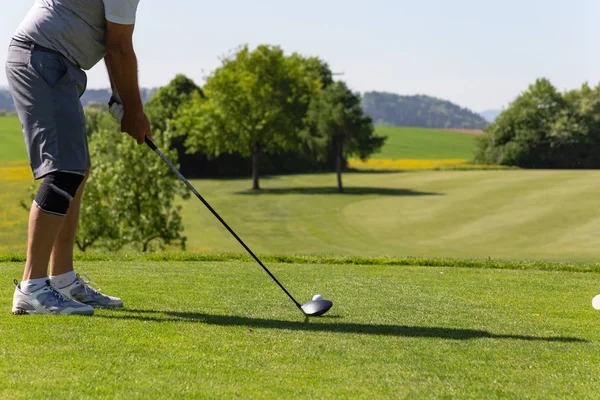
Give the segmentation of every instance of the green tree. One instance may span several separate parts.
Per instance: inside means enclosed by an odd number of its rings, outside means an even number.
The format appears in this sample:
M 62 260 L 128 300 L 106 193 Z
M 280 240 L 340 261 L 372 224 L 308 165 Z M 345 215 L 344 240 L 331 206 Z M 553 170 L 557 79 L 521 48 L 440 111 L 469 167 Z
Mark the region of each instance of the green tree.
M 77 233 L 76 244 L 83 252 L 93 245 L 115 251 L 127 246 L 144 252 L 173 244 L 178 245 L 185 249 L 186 237 L 182 235 L 183 226 L 180 214 L 181 207 L 174 204 L 176 196 L 187 198 L 189 194 L 159 157 L 155 156 L 146 146 L 140 147 L 127 135 L 120 132 L 110 115 L 103 113 L 100 117 L 94 113 L 90 118 L 97 130 L 90 133 L 90 152 L 93 163 L 84 194 L 79 228 Z M 177 159 L 177 153 L 169 148 L 171 134 L 156 132 L 155 141 L 174 163 Z
M 236 54 L 223 59 L 221 66 L 209 76 L 204 87 L 205 98 L 197 93 L 193 94 L 191 101 L 185 105 L 177 121 L 177 130 L 188 132 L 187 144 L 191 152 L 201 151 L 214 157 L 224 153 L 241 155 L 252 159 L 253 190 L 259 190 L 259 162 L 261 156 L 292 149 L 297 145 L 299 135 L 304 125 L 304 119 L 311 96 L 319 91 L 322 85 L 322 64 L 314 59 L 306 59 L 298 55 L 286 56 L 280 47 L 262 45 L 251 52 L 247 46 L 242 47 Z
M 145 104 L 144 108 L 148 116 L 151 121 L 153 130 L 157 130 L 163 132 L 169 129 L 172 121 L 177 115 L 182 105 L 189 101 L 194 93 L 198 93 L 202 98 L 204 94 L 201 88 L 195 84 L 195 82 L 184 75 L 179 74 L 165 86 L 158 89 L 149 101 Z M 185 134 L 183 131 L 179 134 Z
M 380 149 L 385 142 L 386 138 L 375 135 L 371 118 L 365 115 L 361 106 L 360 97 L 350 91 L 344 82 L 334 82 L 312 99 L 307 115 L 307 122 L 315 129 L 311 129 L 313 140 L 317 147 L 321 149 L 320 153 L 321 157 L 326 157 L 331 149 L 335 152 L 336 160 L 336 167 L 338 191 L 343 192 L 342 174 L 345 157 L 356 155 L 364 160 Z
M 518 166 L 530 168 L 554 167 L 553 148 L 557 144 L 551 134 L 557 121 L 567 108 L 567 103 L 563 97 L 547 79 L 538 79 L 527 91 L 519 96 L 486 130 L 486 134 L 478 140 L 476 147 L 475 162 Z
M 600 150 L 600 86 L 594 89 L 585 84 L 578 90 L 573 90 L 563 95 L 565 106 L 554 122 L 549 134 L 552 146 L 551 158 L 553 167 L 562 168 L 598 168 L 600 164 L 597 155 Z

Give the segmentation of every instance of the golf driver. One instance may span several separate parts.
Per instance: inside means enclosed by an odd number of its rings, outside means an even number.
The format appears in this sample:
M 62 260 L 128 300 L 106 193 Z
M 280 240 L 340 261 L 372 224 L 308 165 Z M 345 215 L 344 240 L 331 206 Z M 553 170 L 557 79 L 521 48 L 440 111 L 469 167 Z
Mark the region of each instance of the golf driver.
M 145 142 L 177 175 L 196 196 L 235 238 L 244 248 L 258 263 L 264 270 L 277 284 L 294 303 L 299 310 L 306 316 L 320 316 L 324 314 L 333 306 L 333 302 L 322 299 L 319 295 L 316 300 L 313 300 L 303 305 L 297 302 L 294 298 L 266 267 L 262 262 L 223 219 L 220 216 L 180 172 L 157 147 L 149 138 L 145 138 Z

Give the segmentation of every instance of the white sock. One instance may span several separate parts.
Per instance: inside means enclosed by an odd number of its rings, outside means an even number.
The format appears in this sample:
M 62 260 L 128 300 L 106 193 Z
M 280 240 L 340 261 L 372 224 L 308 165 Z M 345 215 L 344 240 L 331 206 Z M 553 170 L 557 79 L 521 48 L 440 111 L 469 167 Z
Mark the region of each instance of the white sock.
M 53 285 L 58 288 L 63 288 L 70 285 L 71 284 L 77 279 L 76 273 L 74 271 L 70 271 L 70 272 L 63 274 L 55 276 L 50 276 L 50 280 Z
M 44 277 L 42 278 L 26 280 L 22 281 L 19 286 L 20 286 L 21 291 L 25 293 L 31 293 L 42 288 L 47 285 L 46 284 L 47 280 L 48 282 L 48 277 Z

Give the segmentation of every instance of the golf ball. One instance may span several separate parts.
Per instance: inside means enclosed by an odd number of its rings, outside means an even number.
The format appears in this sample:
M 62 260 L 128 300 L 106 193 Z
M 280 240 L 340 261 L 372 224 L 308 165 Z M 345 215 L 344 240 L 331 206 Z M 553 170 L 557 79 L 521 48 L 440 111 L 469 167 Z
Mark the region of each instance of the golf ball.
M 322 300 L 324 298 L 319 294 L 317 294 L 313 296 L 312 301 Z
M 592 303 L 593 308 L 597 310 L 600 310 L 600 295 L 598 295 L 593 298 Z

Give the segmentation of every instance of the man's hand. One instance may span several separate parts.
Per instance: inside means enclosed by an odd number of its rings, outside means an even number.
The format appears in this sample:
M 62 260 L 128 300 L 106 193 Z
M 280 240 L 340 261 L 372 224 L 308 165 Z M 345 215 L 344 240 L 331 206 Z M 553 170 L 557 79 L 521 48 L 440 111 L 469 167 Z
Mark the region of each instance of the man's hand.
M 124 116 L 121 123 L 121 132 L 126 132 L 136 140 L 139 146 L 145 142 L 145 138 L 147 137 L 152 140 L 151 132 L 151 128 L 149 120 L 146 115 L 143 111 L 133 113 L 129 113 L 125 112 Z
M 117 123 L 121 124 L 122 121 L 124 116 L 124 108 L 122 104 L 113 96 L 110 103 L 109 104 L 109 111 L 110 113 L 116 121 Z
M 152 140 L 150 123 L 147 117 L 143 111 L 133 113 L 125 114 L 123 105 L 120 102 L 118 95 L 113 94 L 109 103 L 109 111 L 114 118 L 121 126 L 121 132 L 126 132 L 136 140 L 138 144 L 143 144 L 146 137 Z

